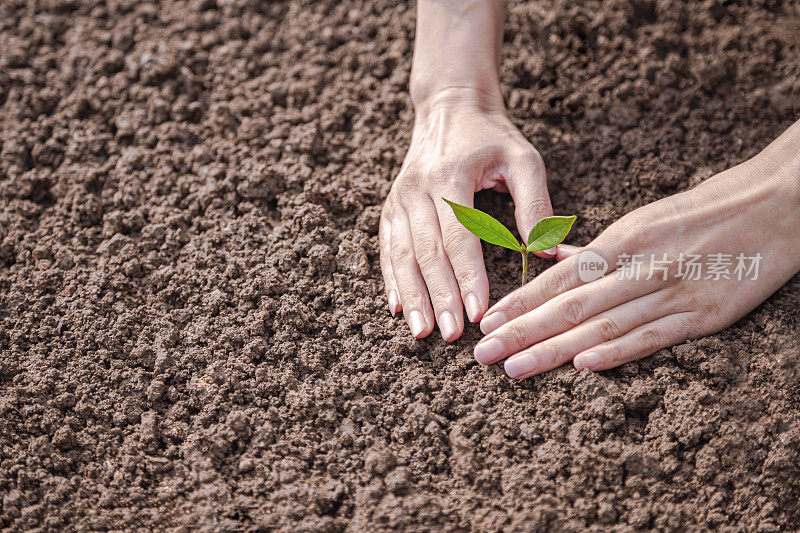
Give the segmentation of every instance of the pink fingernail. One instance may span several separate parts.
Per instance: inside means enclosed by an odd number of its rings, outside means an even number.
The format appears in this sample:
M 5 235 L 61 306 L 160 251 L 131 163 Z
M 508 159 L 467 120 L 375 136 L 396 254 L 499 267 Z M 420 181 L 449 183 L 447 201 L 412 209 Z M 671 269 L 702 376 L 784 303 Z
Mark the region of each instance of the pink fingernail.
M 448 311 L 444 311 L 439 318 L 439 326 L 441 334 L 444 340 L 448 341 L 452 340 L 457 331 L 458 327 L 453 314 Z
M 480 315 L 481 311 L 481 306 L 479 301 L 474 294 L 469 294 L 465 299 L 465 308 L 470 322 L 475 322 Z
M 480 328 L 483 333 L 487 334 L 493 331 L 508 321 L 505 315 L 501 312 L 495 312 L 483 318 L 480 324 Z
M 523 354 L 521 355 L 513 356 L 505 361 L 504 368 L 508 375 L 513 378 L 518 379 L 536 370 L 536 359 L 532 356 L 528 354 Z
M 427 326 L 424 316 L 419 310 L 414 310 L 409 313 L 408 322 L 411 332 L 413 336 L 418 338 L 423 332 Z
M 391 290 L 388 297 L 388 304 L 390 311 L 393 317 L 398 312 L 399 300 L 398 296 L 395 290 Z
M 490 339 L 481 342 L 476 345 L 474 349 L 474 356 L 477 361 L 482 364 L 487 365 L 492 363 L 502 356 L 503 352 L 503 347 L 501 342 L 496 339 Z
M 557 253 L 557 247 L 553 247 L 542 251 L 546 254 L 551 256 L 555 256 Z
M 574 365 L 577 370 L 581 370 L 588 369 L 593 371 L 600 367 L 601 361 L 600 353 L 594 352 L 586 352 L 576 356 L 574 360 Z

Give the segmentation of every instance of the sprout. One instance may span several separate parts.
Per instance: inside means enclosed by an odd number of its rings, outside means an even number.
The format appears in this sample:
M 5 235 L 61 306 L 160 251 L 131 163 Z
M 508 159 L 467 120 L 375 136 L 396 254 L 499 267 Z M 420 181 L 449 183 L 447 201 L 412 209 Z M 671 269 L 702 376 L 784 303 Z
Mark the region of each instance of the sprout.
M 545 250 L 554 247 L 565 239 L 577 217 L 573 216 L 556 216 L 546 217 L 540 220 L 529 233 L 526 245 L 519 243 L 510 230 L 497 220 L 486 213 L 476 209 L 457 204 L 446 199 L 441 198 L 450 205 L 460 223 L 469 231 L 484 241 L 522 253 L 522 286 L 527 282 L 528 253 Z

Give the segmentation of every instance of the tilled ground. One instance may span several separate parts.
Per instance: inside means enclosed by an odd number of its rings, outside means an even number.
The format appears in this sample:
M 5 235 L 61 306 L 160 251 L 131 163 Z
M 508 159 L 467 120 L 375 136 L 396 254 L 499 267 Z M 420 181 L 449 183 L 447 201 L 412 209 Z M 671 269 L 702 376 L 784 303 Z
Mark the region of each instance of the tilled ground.
M 411 339 L 402 321 L 389 316 L 381 285 L 376 246 L 379 208 L 407 148 L 413 114 L 407 90 L 414 26 L 413 6 L 401 2 L 214 0 L 168 1 L 2 0 L 0 15 L 0 527 L 7 529 L 83 530 L 180 527 L 219 530 L 537 530 L 735 528 L 763 531 L 800 528 L 800 353 L 798 276 L 745 319 L 719 334 L 598 375 L 565 368 L 519 383 L 474 362 L 470 350 L 480 333 L 473 325 L 457 343 Z M 579 214 L 572 241 L 583 245 L 621 214 L 691 185 L 758 152 L 800 113 L 800 10 L 795 2 L 609 0 L 513 2 L 505 36 L 503 82 L 512 119 L 545 157 L 555 212 Z M 494 301 L 516 285 L 518 264 L 512 252 L 485 249 Z M 478 205 L 495 213 L 509 212 L 509 197 L 486 193 Z

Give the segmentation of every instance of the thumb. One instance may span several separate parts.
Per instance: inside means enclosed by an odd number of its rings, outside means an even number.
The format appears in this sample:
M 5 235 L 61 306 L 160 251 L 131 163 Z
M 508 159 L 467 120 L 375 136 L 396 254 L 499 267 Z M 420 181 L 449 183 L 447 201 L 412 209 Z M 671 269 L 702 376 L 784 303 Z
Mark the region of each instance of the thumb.
M 532 153 L 520 159 L 510 166 L 510 174 L 507 185 L 515 204 L 515 217 L 518 229 L 525 244 L 531 230 L 540 219 L 553 215 L 552 208 L 547 188 L 545 167 L 541 157 L 535 149 L 531 148 Z M 538 256 L 545 258 L 553 258 L 556 254 L 556 248 L 533 253 Z
M 560 262 L 578 253 L 584 249 L 581 247 L 565 244 L 560 244 L 555 248 L 557 248 L 556 261 Z

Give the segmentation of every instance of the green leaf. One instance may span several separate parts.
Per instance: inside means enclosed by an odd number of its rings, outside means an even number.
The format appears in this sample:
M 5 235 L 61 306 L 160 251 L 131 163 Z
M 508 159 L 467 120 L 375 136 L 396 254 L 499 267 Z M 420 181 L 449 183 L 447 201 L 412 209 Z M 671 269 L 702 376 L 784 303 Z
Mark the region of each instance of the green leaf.
M 525 249 L 504 225 L 486 213 L 476 209 L 457 204 L 446 199 L 441 198 L 450 205 L 454 212 L 456 217 L 465 228 L 480 238 L 487 242 L 513 250 L 521 252 Z
M 565 239 L 577 217 L 575 216 L 552 216 L 541 219 L 530 232 L 527 243 L 527 252 L 532 252 L 545 250 L 553 247 L 560 243 Z

